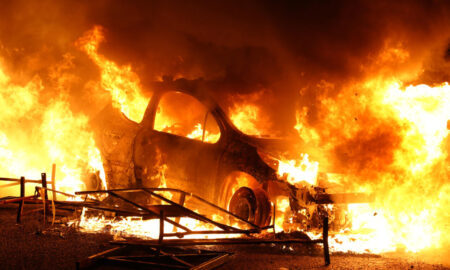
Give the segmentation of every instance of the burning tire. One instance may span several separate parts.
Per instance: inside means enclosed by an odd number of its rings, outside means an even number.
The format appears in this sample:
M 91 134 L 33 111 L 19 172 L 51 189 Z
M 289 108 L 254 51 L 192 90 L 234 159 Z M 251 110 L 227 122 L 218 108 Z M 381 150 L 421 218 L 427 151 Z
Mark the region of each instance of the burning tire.
M 235 192 L 231 198 L 229 205 L 229 211 L 238 216 L 261 227 L 266 226 L 270 224 L 271 210 L 271 205 L 266 194 L 264 190 L 260 189 L 253 190 L 247 187 L 241 187 Z

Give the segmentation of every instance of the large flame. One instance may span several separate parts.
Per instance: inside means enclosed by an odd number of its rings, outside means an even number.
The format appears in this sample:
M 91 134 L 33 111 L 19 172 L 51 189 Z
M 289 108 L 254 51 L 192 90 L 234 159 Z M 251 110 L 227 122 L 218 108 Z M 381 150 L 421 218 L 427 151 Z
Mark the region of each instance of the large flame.
M 294 128 L 302 140 L 328 153 L 335 153 L 336 163 L 349 172 L 350 176 L 332 180 L 343 185 L 347 191 L 374 192 L 377 199 L 372 205 L 350 205 L 347 213 L 351 219 L 351 226 L 334 235 L 330 245 L 334 250 L 378 253 L 399 250 L 414 252 L 437 249 L 447 249 L 450 244 L 449 230 L 450 220 L 449 148 L 450 88 L 448 82 L 437 85 L 404 85 L 419 72 L 391 76 L 389 67 L 406 61 L 410 56 L 410 52 L 398 47 L 387 47 L 374 61 L 373 67 L 360 67 L 365 71 L 374 74 L 361 81 L 350 81 L 334 96 L 323 94 L 335 87 L 333 83 L 324 80 L 317 84 L 320 102 L 317 123 L 313 125 L 306 120 L 312 108 L 305 106 L 298 109 L 295 115 L 297 122 Z M 24 83 L 18 83 L 11 79 L 4 65 L 0 64 L 0 104 L 2 108 L 0 115 L 0 175 L 9 177 L 39 178 L 41 172 L 49 171 L 53 163 L 57 164 L 57 189 L 68 192 L 85 189 L 84 180 L 89 173 L 98 174 L 106 187 L 100 152 L 97 148 L 88 124 L 89 117 L 71 109 L 66 87 L 71 81 L 72 55 L 65 54 L 62 62 L 52 69 L 50 76 L 59 94 L 49 98 L 41 94 L 50 86 L 44 84 L 42 75 L 36 75 Z M 84 34 L 75 44 L 98 66 L 100 73 L 100 86 L 111 94 L 114 105 L 130 119 L 136 122 L 141 121 L 149 100 L 143 93 L 140 79 L 130 65 L 121 66 L 99 53 L 99 47 L 104 38 L 103 29 L 98 26 Z M 259 136 L 276 134 L 262 108 L 257 105 L 257 98 L 240 98 L 230 109 L 230 117 L 235 125 L 243 132 Z M 304 184 L 316 185 L 319 163 L 310 161 L 306 153 L 297 160 L 279 160 L 278 174 L 293 185 Z M 119 229 L 124 224 L 125 230 L 136 229 L 138 235 L 151 235 L 155 228 L 150 222 L 139 220 L 134 224 L 130 218 L 115 223 Z M 194 128 L 179 135 L 199 140 L 204 138 L 206 142 L 214 142 L 221 135 L 205 132 L 199 122 Z M 276 203 L 279 214 L 276 223 L 278 231 L 283 229 L 284 216 L 289 210 L 289 198 L 279 197 Z M 89 230 L 96 230 L 105 219 L 87 219 L 83 217 L 81 223 Z M 156 129 L 164 130 L 174 125 L 168 118 L 154 124 Z M 199 224 L 191 224 L 189 220 L 182 220 L 186 225 L 198 228 Z M 135 226 L 142 222 L 142 228 Z
M 343 235 L 337 235 L 332 246 L 335 250 L 362 252 L 384 252 L 400 250 L 415 252 L 431 248 L 440 249 L 447 247 L 450 239 L 447 234 L 450 223 L 450 216 L 447 210 L 450 200 L 448 193 L 450 189 L 448 159 L 448 132 L 447 122 L 450 117 L 450 87 L 447 82 L 436 86 L 420 85 L 403 87 L 398 80 L 380 80 L 374 79 L 341 92 L 340 103 L 322 100 L 328 109 L 324 121 L 329 127 L 325 132 L 316 130 L 309 132 L 300 133 L 304 139 L 314 140 L 324 135 L 328 135 L 339 128 L 342 132 L 336 132 L 334 137 L 328 137 L 326 147 L 335 147 L 339 142 L 358 137 L 362 128 L 367 135 L 378 131 L 380 122 L 389 121 L 392 125 L 385 128 L 393 133 L 385 132 L 383 136 L 394 134 L 400 137 L 391 150 L 392 154 L 377 153 L 383 145 L 371 144 L 372 148 L 363 149 L 387 159 L 374 159 L 359 171 L 360 177 L 371 177 L 371 182 L 352 177 L 352 182 L 345 182 L 348 188 L 353 187 L 356 191 L 375 192 L 378 200 L 372 205 L 349 205 L 349 214 L 352 219 L 352 227 Z M 365 113 L 376 117 L 365 123 L 350 125 L 344 125 L 347 114 L 361 115 L 356 112 L 361 109 L 360 105 L 364 106 Z M 350 105 L 349 100 L 356 102 L 351 97 L 357 87 L 366 91 L 361 103 Z M 303 123 L 297 123 L 297 129 L 302 132 Z M 365 158 L 353 154 L 354 159 Z M 354 148 L 361 147 L 355 144 Z
M 56 188 L 61 191 L 70 192 L 85 189 L 84 179 L 88 178 L 89 173 L 97 174 L 106 186 L 100 153 L 95 144 L 92 133 L 88 126 L 88 118 L 82 114 L 76 114 L 72 112 L 64 92 L 48 101 L 41 99 L 40 95 L 46 90 L 40 77 L 36 75 L 32 80 L 22 85 L 14 83 L 0 65 L 0 103 L 3 109 L 0 115 L 0 174 L 4 177 L 16 177 L 24 176 L 30 179 L 40 179 L 40 172 L 50 172 L 52 164 L 56 164 Z M 55 84 L 62 87 L 59 83 L 66 81 L 62 77 L 68 78 L 65 72 L 70 63 L 70 57 L 65 57 L 60 66 L 59 81 Z M 35 191 L 31 188 L 27 188 L 29 194 Z M 1 190 L 10 194 L 11 189 Z
M 149 100 L 150 99 L 142 95 L 141 84 L 139 78 L 132 70 L 130 65 L 120 67 L 117 64 L 97 52 L 100 44 L 104 39 L 103 31 L 100 26 L 96 26 L 91 30 L 85 33 L 85 35 L 79 39 L 77 43 L 80 48 L 88 54 L 88 55 L 100 69 L 101 75 L 101 84 L 103 88 L 111 93 L 113 105 L 120 109 L 129 119 L 139 123 L 142 119 Z
M 304 183 L 311 185 L 317 185 L 317 179 L 319 168 L 319 162 L 310 161 L 308 154 L 301 154 L 300 159 L 298 160 L 279 160 L 277 172 L 280 177 L 285 178 L 290 184 L 294 185 Z

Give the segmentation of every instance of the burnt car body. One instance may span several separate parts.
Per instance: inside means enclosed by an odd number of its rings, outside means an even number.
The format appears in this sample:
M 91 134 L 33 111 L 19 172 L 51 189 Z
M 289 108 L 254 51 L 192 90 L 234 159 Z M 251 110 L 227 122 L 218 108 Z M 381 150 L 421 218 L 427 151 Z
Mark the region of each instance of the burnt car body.
M 111 107 L 104 110 L 96 120 L 97 132 L 97 139 L 100 143 L 108 183 L 112 188 L 123 187 L 157 187 L 161 185 L 161 179 L 165 178 L 165 182 L 167 186 L 196 194 L 229 210 L 240 216 L 261 226 L 269 224 L 276 196 L 283 195 L 289 197 L 291 209 L 298 210 L 323 203 L 334 203 L 333 199 L 325 193 L 325 188 L 308 186 L 300 187 L 291 185 L 277 175 L 275 160 L 268 157 L 279 149 L 285 149 L 286 143 L 281 140 L 252 137 L 243 133 L 237 129 L 214 99 L 208 94 L 209 90 L 201 80 L 192 81 L 180 79 L 156 83 L 153 87 L 153 94 L 147 107 L 142 121 L 138 124 L 129 120 Z M 194 98 L 206 107 L 203 129 L 203 140 L 196 140 L 155 129 L 155 119 L 161 99 L 170 92 L 183 93 Z M 214 143 L 203 142 L 208 117 L 214 119 L 220 131 L 220 138 Z M 318 213 L 320 209 L 316 207 L 312 212 Z M 176 108 L 183 113 L 184 107 Z

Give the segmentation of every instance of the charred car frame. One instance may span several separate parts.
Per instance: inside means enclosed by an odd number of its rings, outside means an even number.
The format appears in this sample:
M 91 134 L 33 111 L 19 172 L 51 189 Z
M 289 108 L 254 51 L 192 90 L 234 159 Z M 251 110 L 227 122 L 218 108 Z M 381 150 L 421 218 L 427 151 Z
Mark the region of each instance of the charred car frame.
M 100 143 L 108 183 L 112 188 L 135 187 L 159 187 L 164 176 L 167 187 L 180 189 L 200 196 L 260 226 L 269 225 L 277 196 L 289 196 L 290 209 L 296 220 L 308 227 L 314 226 L 317 221 L 321 220 L 321 216 L 329 214 L 323 205 L 333 203 L 365 202 L 369 198 L 363 194 L 327 194 L 324 186 L 292 185 L 276 173 L 276 160 L 270 157 L 280 148 L 287 147 L 282 140 L 253 137 L 245 134 L 237 129 L 219 105 L 211 96 L 207 85 L 201 80 L 178 79 L 155 83 L 152 88 L 153 93 L 142 120 L 139 124 L 133 122 L 111 107 L 106 108 L 99 115 L 94 123 L 97 128 L 97 139 Z M 204 106 L 206 110 L 203 120 L 201 139 L 197 140 L 155 128 L 155 121 L 158 111 L 158 107 L 164 97 L 170 93 L 180 93 L 192 97 Z M 205 142 L 205 131 L 212 118 L 220 131 L 220 136 L 215 143 Z M 190 113 L 182 107 L 174 109 L 181 113 Z

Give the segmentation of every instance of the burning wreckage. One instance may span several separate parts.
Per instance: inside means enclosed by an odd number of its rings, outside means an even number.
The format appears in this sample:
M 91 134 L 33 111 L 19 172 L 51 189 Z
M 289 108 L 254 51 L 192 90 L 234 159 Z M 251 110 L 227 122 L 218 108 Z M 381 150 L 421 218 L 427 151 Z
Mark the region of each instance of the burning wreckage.
M 185 79 L 167 80 L 153 84 L 153 93 L 140 125 L 132 121 L 111 106 L 105 108 L 94 121 L 97 131 L 96 141 L 100 142 L 105 171 L 109 189 L 146 188 L 166 187 L 180 190 L 189 194 L 195 194 L 245 220 L 262 228 L 277 224 L 282 228 L 308 230 L 321 228 L 323 218 L 327 217 L 332 228 L 342 228 L 349 225 L 345 215 L 346 204 L 368 202 L 374 199 L 370 195 L 359 193 L 327 193 L 330 186 L 326 173 L 319 173 L 308 167 L 308 155 L 304 156 L 303 171 L 291 182 L 287 173 L 281 174 L 276 169 L 284 162 L 277 158 L 285 155 L 288 144 L 291 148 L 293 143 L 287 140 L 255 137 L 247 135 L 237 129 L 214 99 L 208 93 L 208 84 L 201 80 L 190 81 Z M 288 201 L 289 215 L 282 215 L 275 221 L 277 203 L 286 205 Z M 94 177 L 90 187 L 95 190 L 101 184 Z M 306 153 L 302 147 L 297 145 L 296 149 Z
M 114 261 L 118 258 L 111 255 L 145 245 L 153 251 L 146 259 L 153 260 L 160 266 L 161 255 L 176 258 L 174 264 L 180 263 L 179 252 L 186 253 L 184 246 L 255 244 L 313 244 L 318 243 L 323 245 L 325 264 L 329 264 L 328 229 L 340 229 L 349 227 L 351 222 L 346 215 L 347 203 L 366 203 L 374 200 L 370 194 L 356 193 L 343 193 L 343 189 L 328 179 L 328 173 L 318 171 L 317 164 L 309 161 L 306 154 L 302 154 L 302 162 L 298 168 L 286 163 L 286 152 L 294 147 L 298 153 L 311 152 L 306 145 L 293 145 L 291 140 L 258 137 L 245 134 L 234 125 L 208 91 L 212 88 L 203 80 L 167 79 L 152 86 L 152 95 L 140 124 L 129 119 L 111 105 L 104 108 L 92 122 L 95 130 L 97 144 L 101 151 L 106 182 L 97 173 L 85 180 L 87 191 L 74 192 L 79 196 L 84 197 L 84 201 L 72 200 L 56 201 L 56 193 L 66 197 L 75 196 L 55 189 L 55 165 L 53 165 L 51 182 L 47 182 L 44 172 L 41 181 L 36 180 L 1 178 L 0 180 L 20 182 L 20 198 L 4 198 L 0 203 L 19 202 L 17 222 L 20 222 L 24 203 L 43 204 L 44 217 L 53 212 L 53 223 L 59 211 L 75 212 L 75 220 L 70 218 L 62 222 L 77 223 L 83 231 L 108 231 L 118 236 L 112 243 L 121 246 L 92 256 L 79 263 L 82 268 L 98 261 Z M 209 267 L 214 262 L 221 264 L 229 254 L 223 253 L 199 253 L 194 249 L 192 256 L 201 256 Z M 308 231 L 313 233 L 266 238 L 262 233 L 270 230 L 287 232 Z M 25 182 L 42 183 L 42 187 L 36 187 L 35 196 L 25 196 Z M 134 264 L 133 256 L 119 259 Z M 181 261 L 184 266 L 192 267 L 192 264 Z M 47 188 L 47 183 L 52 185 L 51 189 Z

